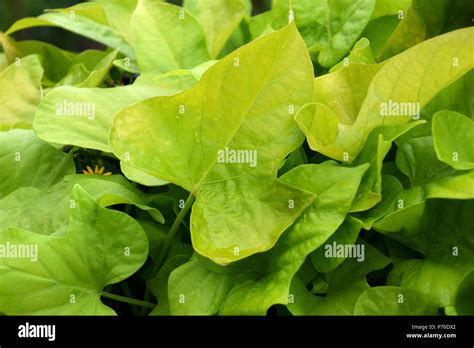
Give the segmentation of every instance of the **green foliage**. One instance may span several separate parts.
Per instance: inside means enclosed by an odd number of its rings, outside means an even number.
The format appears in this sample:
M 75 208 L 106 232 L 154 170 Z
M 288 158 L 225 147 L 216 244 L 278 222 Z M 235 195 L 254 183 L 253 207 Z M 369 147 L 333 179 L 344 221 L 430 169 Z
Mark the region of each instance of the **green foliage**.
M 9 315 L 124 315 L 123 307 L 107 307 L 100 298 L 128 303 L 137 315 L 264 315 L 276 305 L 294 315 L 472 315 L 474 283 L 474 59 L 470 8 L 465 0 L 444 1 L 410 0 L 275 0 L 270 10 L 254 16 L 248 0 L 185 0 L 182 7 L 159 0 L 96 0 L 18 20 L 0 36 L 3 51 L 0 55 L 0 312 Z M 58 27 L 105 45 L 75 53 L 40 40 L 19 40 L 18 31 L 46 26 Z

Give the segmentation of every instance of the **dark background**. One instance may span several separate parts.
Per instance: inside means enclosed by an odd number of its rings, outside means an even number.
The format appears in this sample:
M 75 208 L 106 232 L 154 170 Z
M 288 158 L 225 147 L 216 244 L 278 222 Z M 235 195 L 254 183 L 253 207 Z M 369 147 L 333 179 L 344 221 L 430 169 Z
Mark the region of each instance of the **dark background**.
M 42 14 L 45 9 L 63 8 L 72 6 L 85 1 L 81 0 L 0 0 L 0 31 L 5 31 L 17 20 L 26 17 L 34 17 Z M 39 40 L 51 43 L 63 49 L 74 51 L 80 51 L 92 48 L 101 48 L 102 46 L 96 42 L 59 28 L 45 27 L 37 27 L 35 28 L 23 30 L 13 34 L 13 37 L 17 40 Z M 253 6 L 253 13 L 256 14 L 269 10 L 271 5 L 271 0 L 252 0 Z M 181 6 L 182 0 L 167 0 L 167 1 Z

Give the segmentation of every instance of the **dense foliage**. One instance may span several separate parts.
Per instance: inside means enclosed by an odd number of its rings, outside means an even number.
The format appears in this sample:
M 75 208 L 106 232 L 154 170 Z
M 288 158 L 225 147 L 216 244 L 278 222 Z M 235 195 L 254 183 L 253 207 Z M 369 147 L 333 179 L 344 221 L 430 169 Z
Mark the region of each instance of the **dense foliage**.
M 275 313 L 301 315 L 399 315 L 474 314 L 474 38 L 472 2 L 459 0 L 274 0 L 271 10 L 252 17 L 250 0 L 185 0 L 182 7 L 155 0 L 98 0 L 63 9 L 50 10 L 37 17 L 19 19 L 0 38 L 4 50 L 0 55 L 0 312 L 5 314 L 140 315 L 230 315 Z M 42 26 L 59 27 L 104 44 L 104 50 L 68 51 L 42 41 L 15 41 L 15 32 Z

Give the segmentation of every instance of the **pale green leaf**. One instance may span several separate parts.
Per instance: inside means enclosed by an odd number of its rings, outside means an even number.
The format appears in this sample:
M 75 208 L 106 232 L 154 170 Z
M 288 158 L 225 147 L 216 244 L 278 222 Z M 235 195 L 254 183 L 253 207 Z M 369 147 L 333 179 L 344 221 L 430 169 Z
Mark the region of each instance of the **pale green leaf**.
M 134 35 L 134 45 L 136 52 L 137 63 L 142 73 L 153 72 L 165 73 L 177 69 L 190 69 L 211 59 L 208 52 L 203 29 L 195 17 L 186 10 L 180 7 L 165 3 L 157 2 L 150 0 L 139 0 L 137 7 L 133 15 L 131 25 Z
M 4 257 L 0 258 L 0 311 L 9 315 L 114 315 L 114 311 L 100 301 L 101 292 L 106 285 L 116 283 L 127 278 L 137 271 L 145 262 L 148 252 L 148 244 L 145 234 L 137 222 L 123 213 L 102 208 L 79 186 L 75 186 L 71 196 L 77 203 L 74 209 L 70 209 L 70 221 L 68 233 L 62 237 L 41 235 L 16 228 L 3 229 L 0 234 L 0 245 L 10 245 L 27 244 L 37 248 L 37 259 Z M 131 251 L 128 257 L 124 251 L 127 247 Z M 72 294 L 75 302 L 70 303 Z
M 434 146 L 437 155 L 440 161 L 448 164 L 455 169 L 461 170 L 474 169 L 474 120 L 463 115 L 452 111 L 440 111 L 433 115 L 433 121 L 432 125 Z
M 17 189 L 23 187 L 33 187 L 39 189 L 44 189 L 52 186 L 61 181 L 64 176 L 76 173 L 73 159 L 65 153 L 58 150 L 49 144 L 37 138 L 33 131 L 16 129 L 0 133 L 0 199 L 6 196 Z
M 309 49 L 319 51 L 318 62 L 325 67 L 330 67 L 339 61 L 352 47 L 366 26 L 371 16 L 375 4 L 375 0 L 326 0 L 322 1 L 306 0 L 292 1 L 292 8 L 297 26 L 303 37 Z M 277 12 L 278 16 L 286 16 L 288 19 L 289 9 L 289 2 L 286 0 L 279 0 L 275 2 L 273 11 Z
M 474 62 L 471 57 L 474 47 L 471 38 L 474 32 L 474 28 L 465 28 L 442 35 L 426 41 L 394 57 L 384 64 L 373 78 L 368 88 L 367 93 L 356 118 L 352 122 L 345 117 L 339 116 L 336 140 L 330 145 L 317 143 L 310 131 L 311 119 L 315 117 L 314 106 L 310 105 L 300 110 L 296 117 L 298 122 L 310 141 L 310 146 L 315 150 L 335 159 L 342 160 L 347 156 L 351 162 L 361 150 L 370 132 L 377 126 L 403 124 L 419 117 L 418 108 L 422 108 L 442 90 L 471 70 L 474 66 Z M 436 79 L 428 79 L 427 76 L 436 76 Z M 364 65 L 365 70 L 372 65 Z M 331 125 L 330 134 L 335 128 Z
M 221 310 L 221 314 L 256 314 L 263 315 L 273 304 L 287 304 L 289 299 L 290 284 L 296 273 L 310 253 L 320 247 L 342 224 L 351 205 L 362 177 L 368 166 L 364 165 L 356 168 L 341 167 L 329 162 L 317 165 L 313 164 L 298 166 L 281 177 L 281 181 L 297 188 L 316 194 L 316 198 L 313 204 L 309 207 L 305 211 L 289 230 L 283 234 L 276 246 L 269 252 L 267 269 L 263 277 L 256 281 L 248 281 L 238 285 L 232 289 L 223 305 Z
M 357 300 L 363 292 L 370 288 L 365 276 L 370 272 L 381 269 L 389 264 L 390 260 L 375 248 L 359 239 L 358 244 L 364 247 L 364 260 L 360 263 L 357 258 L 349 258 L 333 271 L 326 275 L 328 286 L 327 292 L 324 297 L 319 296 L 315 296 L 306 290 L 305 284 L 299 278 L 295 277 L 291 286 L 292 302 L 288 304 L 288 308 L 293 315 L 353 315 Z
M 252 276 L 248 274 L 233 275 L 231 274 L 222 274 L 216 273 L 208 269 L 196 259 L 192 259 L 191 261 L 177 268 L 170 274 L 168 288 L 168 299 L 170 307 L 170 311 L 172 315 L 211 315 L 216 314 L 230 289 L 238 282 Z
M 34 126 L 36 134 L 42 139 L 49 142 L 72 145 L 101 150 L 107 152 L 112 152 L 108 142 L 108 134 L 111 127 L 113 118 L 118 111 L 127 106 L 142 100 L 159 95 L 172 95 L 182 91 L 182 88 L 191 85 L 190 80 L 186 74 L 172 79 L 163 78 L 154 80 L 153 82 L 106 89 L 102 88 L 86 88 L 64 87 L 55 88 L 44 98 L 37 111 Z M 186 83 L 182 83 L 184 79 Z
M 0 73 L 0 131 L 8 130 L 14 128 L 32 128 L 32 125 L 37 106 L 40 102 L 42 97 L 41 81 L 43 72 L 39 58 L 35 54 L 18 60 L 18 64 L 12 64 Z
M 312 201 L 313 197 L 276 181 L 276 173 L 284 158 L 291 152 L 301 145 L 303 139 L 295 124 L 291 110 L 296 110 L 310 99 L 312 91 L 312 68 L 305 46 L 294 25 L 257 40 L 239 49 L 211 67 L 194 88 L 171 97 L 158 97 L 149 99 L 124 109 L 116 117 L 109 137 L 114 153 L 123 161 L 128 153 L 127 163 L 136 168 L 180 186 L 196 195 L 191 217 L 191 232 L 193 245 L 198 252 L 220 264 L 228 263 L 271 248 L 281 234 Z M 225 159 L 226 150 L 245 150 L 248 156 L 237 163 Z M 239 206 L 224 204 L 229 200 L 239 202 Z M 288 209 L 289 200 L 293 200 L 294 209 Z M 257 221 L 260 226 L 257 232 L 254 228 Z M 256 64 L 260 65 L 257 72 L 254 68 Z M 232 88 L 225 87 L 232 82 Z
M 438 315 L 438 308 L 436 304 L 426 296 L 422 294 L 412 290 L 399 287 L 384 286 L 382 287 L 376 287 L 368 289 L 360 296 L 356 303 L 354 311 L 354 315 L 376 315 L 380 316 L 387 315 L 417 315 L 421 316 L 432 315 Z
M 202 26 L 205 34 L 208 50 L 212 58 L 216 58 L 231 35 L 244 17 L 246 10 L 246 6 L 244 0 L 186 0 L 184 3 L 184 8 L 194 15 Z
M 72 7 L 63 9 L 56 9 L 36 17 L 29 17 L 23 18 L 14 23 L 5 33 L 9 35 L 20 30 L 28 29 L 33 27 L 48 26 L 59 27 L 77 34 L 84 36 L 113 48 L 117 48 L 120 52 L 133 59 L 135 55 L 133 48 L 123 39 L 121 35 L 109 26 L 103 9 L 100 5 L 92 3 L 86 4 L 83 3 Z
M 64 178 L 64 180 L 54 186 L 42 190 L 31 187 L 24 187 L 17 190 L 0 200 L 0 225 L 4 228 L 8 227 L 24 229 L 40 234 L 62 234 L 66 232 L 69 223 L 69 210 L 78 204 L 71 199 L 71 190 L 76 183 L 80 184 L 101 206 L 108 206 L 118 204 L 132 204 L 148 212 L 158 221 L 163 223 L 164 219 L 159 210 L 148 205 L 151 197 L 138 190 L 123 177 L 119 175 L 115 175 L 106 177 L 97 175 L 72 175 Z

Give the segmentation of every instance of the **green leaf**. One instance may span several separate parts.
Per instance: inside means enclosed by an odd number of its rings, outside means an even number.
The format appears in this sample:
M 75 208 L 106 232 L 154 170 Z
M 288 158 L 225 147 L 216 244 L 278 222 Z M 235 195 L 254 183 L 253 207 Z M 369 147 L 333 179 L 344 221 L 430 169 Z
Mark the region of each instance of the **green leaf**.
M 76 173 L 74 162 L 71 157 L 37 138 L 33 131 L 16 129 L 5 132 L 0 132 L 0 199 L 6 196 L 17 189 L 23 187 L 33 187 L 39 189 L 44 189 L 52 186 L 61 181 L 64 176 Z
M 435 300 L 439 307 L 453 306 L 458 287 L 463 278 L 474 266 L 474 233 L 474 220 L 471 213 L 474 208 L 474 200 L 450 200 L 430 199 L 426 203 L 410 206 L 407 200 L 407 207 L 389 215 L 375 224 L 374 228 L 390 237 L 403 243 L 418 251 L 425 256 L 423 260 L 411 260 L 405 261 L 396 266 L 392 272 L 399 274 L 390 278 L 397 280 L 391 284 L 412 289 L 431 297 Z M 424 189 L 429 192 L 427 184 Z M 454 196 L 448 198 L 464 198 Z M 472 181 L 469 185 L 473 188 Z
M 230 289 L 238 282 L 253 277 L 249 274 L 244 274 L 237 275 L 216 273 L 208 269 L 200 262 L 196 259 L 192 259 L 189 262 L 177 268 L 170 274 L 168 286 L 168 298 L 170 309 L 172 315 L 211 315 L 216 314 Z
M 138 65 L 142 73 L 153 72 L 165 73 L 173 70 L 194 68 L 198 65 L 211 59 L 208 52 L 203 29 L 195 17 L 186 10 L 180 7 L 165 3 L 156 2 L 149 0 L 140 0 L 133 15 L 131 24 L 134 35 L 134 44 Z
M 344 60 L 333 66 L 331 68 L 328 72 L 334 72 L 353 63 L 362 64 L 374 64 L 376 63 L 374 58 L 372 52 L 370 45 L 370 41 L 367 38 L 363 37 L 356 43 L 348 56 Z M 358 91 L 358 89 L 355 90 Z
M 460 285 L 456 297 L 455 302 L 455 306 L 457 314 L 462 315 L 474 315 L 474 299 L 472 295 L 474 292 L 474 269 L 465 276 Z
M 73 64 L 66 75 L 57 85 L 71 85 L 84 88 L 87 87 L 91 88 L 99 85 L 106 76 L 111 68 L 118 52 L 118 50 L 114 50 L 99 61 L 90 68 L 86 66 L 87 60 L 80 61 L 84 53 L 76 57 L 72 62 Z M 81 63 L 74 63 L 78 61 Z M 93 50 L 91 53 L 95 53 Z
M 168 258 L 163 265 L 155 277 L 147 281 L 147 285 L 153 294 L 158 300 L 158 304 L 152 311 L 149 315 L 171 315 L 170 308 L 168 297 L 168 283 L 170 275 L 173 270 L 186 263 L 192 254 L 192 253 L 189 249 L 189 252 L 185 251 L 173 255 Z
M 115 114 L 124 107 L 151 97 L 159 95 L 172 95 L 182 91 L 182 87 L 189 86 L 196 81 L 190 83 L 189 76 L 184 74 L 172 79 L 162 78 L 146 84 L 136 84 L 124 87 L 108 88 L 89 88 L 59 87 L 48 93 L 39 106 L 35 117 L 34 128 L 37 135 L 42 139 L 49 142 L 72 145 L 101 150 L 107 152 L 112 152 L 108 140 L 108 135 Z M 180 83 L 184 80 L 185 84 Z
M 52 11 L 36 17 L 31 17 L 23 18 L 14 23 L 4 34 L 10 35 L 18 31 L 35 27 L 48 26 L 59 27 L 64 29 L 91 39 L 113 48 L 117 48 L 122 53 L 131 58 L 135 57 L 134 49 L 125 41 L 121 35 L 109 26 L 104 10 L 98 3 L 83 3 L 68 8 L 51 10 Z
M 398 14 L 397 19 L 399 23 L 384 43 L 375 54 L 376 54 L 377 61 L 383 61 L 404 51 L 409 48 L 418 44 L 426 39 L 425 24 L 423 20 L 411 4 L 405 12 L 404 8 L 399 10 L 404 11 Z
M 360 35 L 370 19 L 374 6 L 376 0 L 329 0 L 325 1 L 303 0 L 292 2 L 292 8 L 297 25 L 309 49 L 319 51 L 318 62 L 324 67 L 330 67 L 339 61 L 352 47 Z M 289 8 L 289 2 L 284 0 L 279 0 L 274 5 L 274 10 L 286 15 L 288 18 Z
M 67 235 L 62 237 L 41 235 L 23 230 L 12 228 L 2 230 L 0 234 L 0 245 L 29 245 L 38 250 L 37 259 L 4 257 L 0 258 L 0 310 L 9 315 L 114 315 L 114 311 L 100 301 L 102 290 L 106 285 L 116 283 L 127 278 L 137 271 L 145 262 L 148 252 L 148 245 L 146 236 L 137 222 L 123 213 L 102 208 L 79 186 L 75 186 L 71 196 L 77 203 L 74 209 L 70 209 L 70 223 Z M 128 257 L 124 252 L 127 247 L 130 252 Z
M 398 12 L 399 25 L 395 29 L 385 43 L 382 49 L 378 52 L 377 57 L 379 61 L 387 59 L 425 40 L 441 33 L 444 28 L 447 15 L 452 9 L 449 0 L 439 0 L 435 1 L 427 0 L 412 0 L 410 4 L 407 8 L 402 7 L 398 9 L 403 12 Z
M 415 186 L 422 185 L 431 181 L 436 178 L 441 178 L 451 174 L 455 174 L 456 172 L 446 164 L 439 161 L 433 147 L 433 137 L 429 136 L 424 137 L 414 138 L 403 143 L 399 148 L 396 155 L 396 164 L 400 171 L 406 175 L 410 180 L 411 186 Z
M 439 160 L 450 165 L 453 168 L 460 170 L 474 169 L 474 140 L 474 121 L 464 115 L 451 111 L 438 111 L 433 117 L 433 121 L 432 125 L 434 146 Z
M 349 157 L 349 161 L 353 160 L 361 150 L 370 132 L 377 126 L 402 124 L 407 123 L 413 118 L 417 118 L 417 105 L 421 108 L 425 105 L 442 90 L 471 70 L 474 66 L 474 62 L 470 58 L 473 47 L 471 37 L 474 32 L 474 28 L 466 28 L 442 35 L 426 41 L 394 57 L 385 63 L 375 75 L 370 83 L 364 100 L 357 115 L 351 113 L 350 118 L 341 113 L 340 115 L 333 113 L 328 116 L 332 121 L 325 133 L 333 135 L 325 137 L 324 143 L 314 140 L 318 135 L 325 132 L 324 127 L 315 134 L 311 129 L 311 120 L 317 123 L 319 116 L 315 105 L 309 105 L 301 109 L 295 118 L 308 138 L 311 148 L 332 158 L 339 160 Z M 397 105 L 400 116 L 385 116 L 383 112 L 390 110 L 392 115 L 397 113 L 393 105 Z M 406 105 L 412 106 L 413 111 L 404 112 L 400 107 Z M 348 99 L 347 93 L 342 93 L 342 99 Z M 426 77 L 435 75 L 436 79 L 427 79 Z M 327 108 L 332 109 L 329 103 L 324 103 Z M 370 65 L 363 65 L 364 69 L 369 69 Z M 344 71 L 343 69 L 333 74 Z M 424 62 L 417 64 L 412 62 Z M 326 110 L 322 113 L 328 114 Z
M 37 106 L 40 102 L 42 97 L 41 81 L 43 72 L 38 56 L 32 55 L 18 61 L 18 64 L 12 64 L 0 73 L 0 131 L 8 130 L 14 128 L 32 128 L 32 124 Z
M 299 166 L 290 171 L 280 178 L 281 181 L 295 187 L 316 194 L 316 198 L 312 204 L 280 239 L 276 246 L 268 254 L 268 265 L 264 276 L 257 281 L 248 281 L 238 285 L 232 289 L 223 305 L 221 314 L 256 314 L 263 315 L 273 304 L 287 304 L 291 282 L 294 276 L 309 254 L 321 246 L 342 224 L 355 196 L 362 177 L 368 166 L 364 165 L 356 168 L 341 167 L 327 162 L 322 164 L 312 164 Z
M 386 16 L 378 17 L 370 21 L 367 25 L 362 35 L 362 36 L 367 38 L 370 42 L 371 47 L 374 57 L 383 50 L 385 44 L 396 29 L 400 22 L 398 15 L 388 15 Z M 377 0 L 376 4 L 380 2 Z
M 4 198 L 0 200 L 0 224 L 3 228 L 10 227 L 25 229 L 40 234 L 62 234 L 66 232 L 69 221 L 69 209 L 78 204 L 72 200 L 70 193 L 76 183 L 80 184 L 100 205 L 105 206 L 120 204 L 132 204 L 143 210 L 147 211 L 158 221 L 163 223 L 164 219 L 160 211 L 146 204 L 152 198 L 137 189 L 121 176 L 117 175 L 106 177 L 95 175 L 74 175 L 65 177 L 63 181 L 52 187 L 42 190 L 31 187 L 20 188 Z
M 381 172 L 384 159 L 391 148 L 394 140 L 419 125 L 424 121 L 419 121 L 397 126 L 381 126 L 374 129 L 369 136 L 361 152 L 351 164 L 352 167 L 366 163 L 370 163 L 369 169 L 363 179 L 359 188 L 358 193 L 351 208 L 351 212 L 363 211 L 371 208 L 381 200 L 382 178 Z
M 359 240 L 358 243 L 364 246 L 364 251 L 365 257 L 364 261 L 360 262 L 355 258 L 348 259 L 332 272 L 325 275 L 328 283 L 328 290 L 324 297 L 315 296 L 310 293 L 300 279 L 294 278 L 291 287 L 291 293 L 293 296 L 293 302 L 288 304 L 288 308 L 293 315 L 353 315 L 356 303 L 360 295 L 369 288 L 366 278 L 367 274 L 373 271 L 381 269 L 389 264 L 390 260 L 375 248 Z
M 137 5 L 138 0 L 94 0 L 94 2 L 99 3 L 102 7 L 105 13 L 105 15 L 110 26 L 117 32 L 129 43 L 133 45 L 133 34 L 131 30 L 131 20 L 133 12 Z
M 191 233 L 193 245 L 197 252 L 220 264 L 225 264 L 271 248 L 283 232 L 313 200 L 313 196 L 291 188 L 275 180 L 277 171 L 286 156 L 301 145 L 303 138 L 293 119 L 292 111 L 296 110 L 310 99 L 312 91 L 312 67 L 305 46 L 294 25 L 257 40 L 235 51 L 209 69 L 194 88 L 171 97 L 158 97 L 149 99 L 124 109 L 115 117 L 109 140 L 115 154 L 123 161 L 128 155 L 127 163 L 136 168 L 180 186 L 193 193 L 196 197 L 191 216 Z M 226 156 L 230 150 L 243 150 L 249 157 L 241 159 L 240 163 L 232 163 Z M 238 206 L 223 203 L 231 199 L 239 202 Z M 294 209 L 288 209 L 289 200 L 293 201 Z M 259 224 L 258 233 L 254 230 L 255 223 Z M 234 87 L 230 89 L 225 87 L 229 82 Z M 257 63 L 260 70 L 253 69 Z M 262 52 L 266 53 L 262 60 Z
M 353 215 L 362 222 L 362 228 L 368 230 L 372 227 L 373 223 L 382 218 L 390 211 L 398 195 L 403 189 L 402 184 L 393 176 L 385 175 L 381 177 L 382 188 L 381 191 L 381 196 L 382 200 L 376 205 L 372 208 L 366 211 L 354 214 Z M 362 191 L 360 186 L 358 191 Z M 364 183 L 365 176 L 363 180 Z
M 186 0 L 184 3 L 184 8 L 194 15 L 202 26 L 205 34 L 208 50 L 212 58 L 216 58 L 235 29 L 236 29 L 246 13 L 246 6 L 244 0 Z
M 9 64 L 7 60 L 7 58 L 5 54 L 6 53 L 0 53 L 0 72 L 2 72 Z
M 397 15 L 400 10 L 404 11 L 411 4 L 412 0 L 377 0 L 375 3 L 374 11 L 373 11 L 371 19 L 374 19 L 380 17 L 391 15 Z
M 360 296 L 356 303 L 354 311 L 354 315 L 434 315 L 438 315 L 438 308 L 436 304 L 424 295 L 412 290 L 398 287 L 385 286 L 381 287 L 376 287 L 368 289 Z
M 156 177 L 146 172 L 133 167 L 126 163 L 121 161 L 120 166 L 122 173 L 130 180 L 141 184 L 147 186 L 162 186 L 168 184 L 169 182 L 165 180 Z
M 333 270 L 341 264 L 346 258 L 344 257 L 327 257 L 326 254 L 328 247 L 332 247 L 333 243 L 343 245 L 348 245 L 355 244 L 361 228 L 361 222 L 349 215 L 342 224 L 328 240 L 311 254 L 311 260 L 312 264 L 317 271 L 321 273 L 327 273 Z
M 71 65 L 71 60 L 74 55 L 73 53 L 62 50 L 55 46 L 41 41 L 16 41 L 12 38 L 6 35 L 0 34 L 0 40 L 7 59 L 10 64 L 14 63 L 16 58 L 23 58 L 29 55 L 34 54 L 38 55 L 42 57 L 41 62 L 44 69 L 44 78 L 52 82 L 51 84 L 60 80 L 65 76 Z

